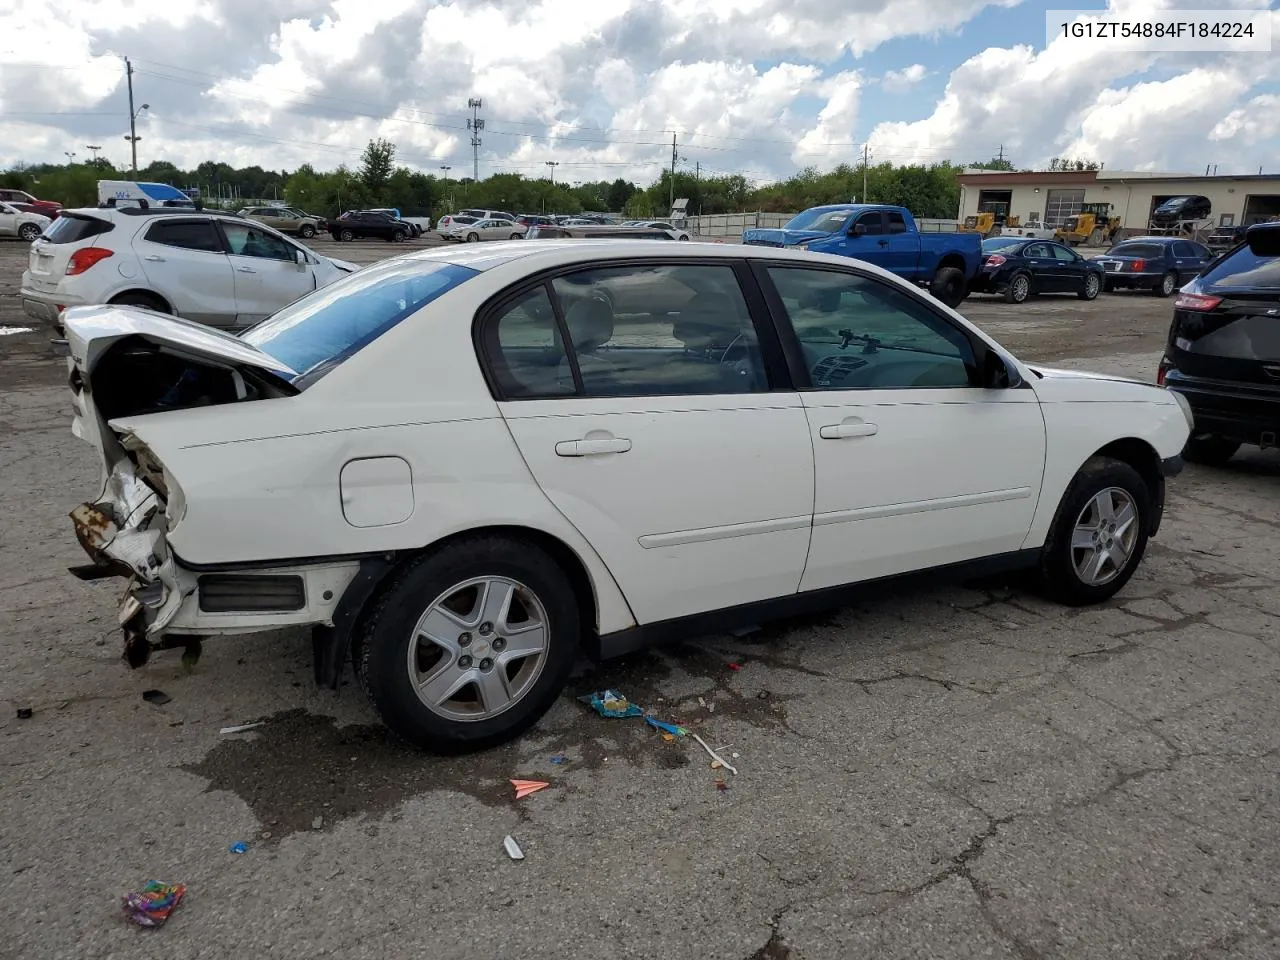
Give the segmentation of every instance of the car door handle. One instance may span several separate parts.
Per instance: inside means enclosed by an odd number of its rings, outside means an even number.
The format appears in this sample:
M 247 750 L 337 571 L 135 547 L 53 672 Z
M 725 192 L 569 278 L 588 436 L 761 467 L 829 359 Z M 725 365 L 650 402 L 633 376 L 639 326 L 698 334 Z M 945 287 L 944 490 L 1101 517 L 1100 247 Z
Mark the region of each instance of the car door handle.
M 555 446 L 555 451 L 558 456 L 567 457 L 580 457 L 619 453 L 624 453 L 630 450 L 632 445 L 630 440 L 625 438 L 612 438 L 608 439 L 584 439 L 558 442 Z
M 238 272 L 247 273 L 256 273 L 256 271 L 249 267 L 245 266 L 238 266 L 237 269 Z
M 144 260 L 151 262 L 165 262 L 163 257 L 156 255 L 148 255 L 144 257 Z
M 872 436 L 878 434 L 878 425 L 860 420 L 853 420 L 834 425 L 827 425 L 820 428 L 819 434 L 822 439 L 837 439 L 856 438 Z
M 878 245 L 882 247 L 888 246 L 889 241 L 884 239 L 880 239 L 882 240 L 877 241 Z

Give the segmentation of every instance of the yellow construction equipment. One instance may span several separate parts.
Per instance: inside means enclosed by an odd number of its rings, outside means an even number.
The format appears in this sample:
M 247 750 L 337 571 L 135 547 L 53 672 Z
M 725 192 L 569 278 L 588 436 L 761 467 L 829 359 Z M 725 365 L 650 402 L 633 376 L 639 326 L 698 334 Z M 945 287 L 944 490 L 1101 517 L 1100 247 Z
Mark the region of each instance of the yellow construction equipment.
M 998 227 L 1002 226 L 1007 220 L 1008 204 L 1001 202 L 989 202 L 982 205 L 977 215 L 966 217 L 964 223 L 957 228 L 959 232 L 975 232 L 986 238 L 997 235 Z
M 1091 246 L 1099 246 L 1110 242 L 1121 227 L 1121 218 L 1111 216 L 1112 203 L 1085 203 L 1078 214 L 1067 219 L 1054 233 L 1054 239 L 1071 246 L 1075 246 L 1085 243 Z

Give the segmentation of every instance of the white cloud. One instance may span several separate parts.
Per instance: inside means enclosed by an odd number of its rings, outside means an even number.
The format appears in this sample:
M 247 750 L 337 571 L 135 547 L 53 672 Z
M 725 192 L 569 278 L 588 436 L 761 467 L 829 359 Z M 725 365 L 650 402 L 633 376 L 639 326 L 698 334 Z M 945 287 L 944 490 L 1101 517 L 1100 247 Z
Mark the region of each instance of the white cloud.
M 926 77 L 929 70 L 922 64 L 916 63 L 899 70 L 888 70 L 882 77 L 880 82 L 883 89 L 892 92 L 902 92 L 914 86 Z
M 860 94 L 863 83 L 861 75 L 855 71 L 836 75 L 820 85 L 819 92 L 827 97 L 827 102 L 818 115 L 816 124 L 801 137 L 791 157 L 797 166 L 826 166 L 850 159 L 860 151 L 850 142 L 853 138 L 859 111 Z

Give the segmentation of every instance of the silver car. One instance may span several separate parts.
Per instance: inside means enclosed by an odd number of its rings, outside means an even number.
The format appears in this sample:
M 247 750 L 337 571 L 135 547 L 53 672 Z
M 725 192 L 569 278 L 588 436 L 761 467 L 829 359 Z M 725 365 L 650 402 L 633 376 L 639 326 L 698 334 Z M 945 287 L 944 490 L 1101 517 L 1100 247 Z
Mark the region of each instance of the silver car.
M 491 218 L 474 220 L 468 217 L 454 217 L 448 232 L 441 233 L 447 238 L 470 242 L 485 240 L 497 240 L 520 239 L 524 237 L 527 227 L 513 220 Z

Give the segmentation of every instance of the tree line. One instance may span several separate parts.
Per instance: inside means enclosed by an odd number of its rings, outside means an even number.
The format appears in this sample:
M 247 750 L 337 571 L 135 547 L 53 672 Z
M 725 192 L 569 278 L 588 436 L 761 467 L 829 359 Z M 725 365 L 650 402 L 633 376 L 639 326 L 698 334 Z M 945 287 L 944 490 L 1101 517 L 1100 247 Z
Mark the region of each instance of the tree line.
M 403 216 L 438 216 L 465 207 L 499 209 L 514 213 L 620 213 L 634 219 L 669 216 L 671 196 L 688 199 L 688 215 L 757 211 L 796 212 L 815 205 L 861 201 L 902 205 L 918 217 L 955 218 L 960 194 L 957 176 L 965 167 L 947 162 L 925 165 L 896 165 L 888 162 L 868 166 L 842 164 L 824 173 L 811 166 L 785 180 L 756 185 L 741 175 L 700 176 L 688 170 L 664 171 L 655 183 L 642 187 L 624 178 L 569 184 L 506 172 L 479 180 L 438 176 L 397 164 L 396 144 L 379 138 L 368 143 L 357 166 L 320 171 L 308 163 L 293 171 L 275 171 L 256 166 L 237 168 L 210 160 L 186 171 L 164 161 L 153 162 L 134 174 L 116 169 L 104 159 L 80 163 L 23 165 L 0 172 L 0 184 L 73 206 L 96 206 L 98 179 L 112 179 L 166 182 L 182 189 L 197 188 L 207 204 L 236 209 L 248 201 L 278 200 L 316 215 L 335 216 L 344 210 L 384 207 L 397 207 Z M 1094 162 L 1057 159 L 1054 169 L 1096 169 Z M 966 165 L 995 169 L 1014 169 L 1004 158 Z

